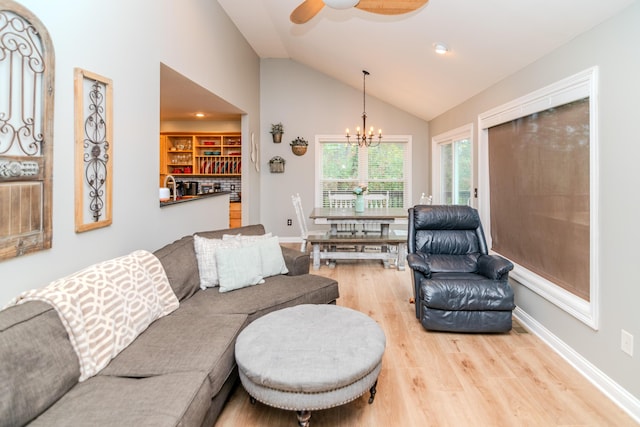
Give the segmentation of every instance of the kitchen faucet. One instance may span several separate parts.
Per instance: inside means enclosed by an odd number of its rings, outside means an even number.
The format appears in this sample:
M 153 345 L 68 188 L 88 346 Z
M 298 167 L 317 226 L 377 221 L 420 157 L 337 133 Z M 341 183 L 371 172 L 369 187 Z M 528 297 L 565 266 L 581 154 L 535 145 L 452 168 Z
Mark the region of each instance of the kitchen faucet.
M 165 178 L 164 183 L 164 187 L 167 187 L 167 185 L 170 178 L 173 184 L 173 188 L 172 197 L 175 202 L 177 199 L 176 181 L 174 177 L 171 175 L 167 175 Z

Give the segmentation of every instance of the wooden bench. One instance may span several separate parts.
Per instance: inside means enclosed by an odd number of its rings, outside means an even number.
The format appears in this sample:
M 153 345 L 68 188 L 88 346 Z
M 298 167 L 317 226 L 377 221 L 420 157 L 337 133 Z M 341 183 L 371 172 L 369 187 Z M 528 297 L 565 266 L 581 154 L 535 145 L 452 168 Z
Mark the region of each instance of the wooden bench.
M 398 270 L 403 271 L 405 267 L 407 237 L 397 235 L 392 231 L 387 235 L 358 234 L 339 236 L 333 236 L 329 234 L 308 237 L 307 242 L 313 246 L 312 250 L 313 268 L 316 270 L 320 268 L 321 260 L 326 259 L 330 260 L 343 259 L 377 259 L 382 260 L 385 268 L 388 268 L 390 261 L 394 261 Z M 364 247 L 376 246 L 381 248 L 380 252 L 352 251 L 347 251 L 335 249 L 344 246 Z M 398 249 L 393 253 L 388 251 L 388 246 L 394 246 Z

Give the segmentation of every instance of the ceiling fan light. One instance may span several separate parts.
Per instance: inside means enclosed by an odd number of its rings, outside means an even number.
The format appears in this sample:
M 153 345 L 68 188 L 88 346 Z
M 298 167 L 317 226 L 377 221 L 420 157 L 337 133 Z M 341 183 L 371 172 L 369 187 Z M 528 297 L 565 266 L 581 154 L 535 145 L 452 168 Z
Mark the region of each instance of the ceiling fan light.
M 442 55 L 446 54 L 449 50 L 448 48 L 445 44 L 441 43 L 436 43 L 435 42 L 434 47 L 435 52 L 441 55 Z
M 355 6 L 359 3 L 359 0 L 323 0 L 324 4 L 329 7 L 336 9 L 346 9 L 351 8 Z

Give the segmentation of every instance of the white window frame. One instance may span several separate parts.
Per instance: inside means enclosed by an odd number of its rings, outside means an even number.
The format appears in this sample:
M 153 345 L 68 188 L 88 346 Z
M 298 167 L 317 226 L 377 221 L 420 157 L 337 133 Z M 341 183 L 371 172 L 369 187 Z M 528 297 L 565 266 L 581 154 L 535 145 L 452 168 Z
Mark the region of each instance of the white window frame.
M 477 150 L 475 144 L 475 140 L 473 137 L 473 124 L 471 123 L 438 135 L 432 138 L 432 186 L 431 193 L 434 204 L 443 204 L 440 197 L 441 179 L 441 147 L 445 144 L 453 144 L 453 142 L 460 140 L 468 139 L 471 144 L 472 154 L 471 165 L 471 189 L 472 193 L 470 197 L 471 206 L 475 207 L 477 202 L 473 190 L 476 186 L 475 170 L 474 166 L 476 163 L 476 154 Z
M 598 206 L 599 202 L 598 185 L 599 176 L 598 157 L 598 67 L 593 67 L 486 112 L 478 116 L 479 166 L 479 210 L 485 229 L 488 247 L 491 247 L 489 170 L 488 169 L 488 128 L 587 97 L 589 98 L 590 118 L 590 288 L 589 302 L 583 299 L 516 263 L 511 275 L 517 281 L 559 307 L 595 330 L 599 328 L 599 254 L 598 247 L 599 231 L 598 227 L 599 219 Z
M 322 155 L 321 144 L 329 142 L 342 142 L 347 143 L 347 138 L 343 135 L 316 135 L 315 140 L 314 148 L 315 160 L 314 199 L 315 207 L 322 206 L 322 193 L 319 188 L 318 184 L 321 179 L 322 159 Z M 385 144 L 384 140 L 397 143 L 407 143 L 404 160 L 405 168 L 406 183 L 404 191 L 405 194 L 404 199 L 407 205 L 407 209 L 412 203 L 412 161 L 412 135 L 385 135 L 381 144 Z M 362 166 L 362 159 L 360 158 L 360 166 Z

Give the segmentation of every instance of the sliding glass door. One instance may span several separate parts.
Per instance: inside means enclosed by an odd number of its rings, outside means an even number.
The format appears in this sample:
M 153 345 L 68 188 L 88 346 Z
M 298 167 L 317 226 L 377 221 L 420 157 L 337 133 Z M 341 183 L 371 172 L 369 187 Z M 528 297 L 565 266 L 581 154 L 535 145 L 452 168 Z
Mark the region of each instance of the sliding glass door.
M 434 203 L 449 205 L 472 205 L 473 177 L 472 171 L 473 157 L 473 151 L 470 126 L 433 138 L 433 189 Z

